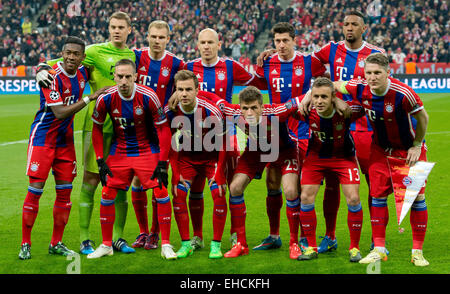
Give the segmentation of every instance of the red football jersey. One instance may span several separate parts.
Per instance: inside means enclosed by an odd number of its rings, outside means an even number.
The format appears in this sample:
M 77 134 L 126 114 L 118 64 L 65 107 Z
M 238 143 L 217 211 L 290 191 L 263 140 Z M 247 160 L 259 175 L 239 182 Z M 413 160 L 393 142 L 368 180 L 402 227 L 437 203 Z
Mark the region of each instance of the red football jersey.
M 114 131 L 114 137 L 110 151 L 111 155 L 137 156 L 150 153 L 158 153 L 165 146 L 160 146 L 155 125 L 161 125 L 167 122 L 165 114 L 158 98 L 153 90 L 143 85 L 135 84 L 133 92 L 130 98 L 123 97 L 119 92 L 117 86 L 110 89 L 98 98 L 95 109 L 92 116 L 93 121 L 98 124 L 103 124 L 107 114 L 111 117 Z

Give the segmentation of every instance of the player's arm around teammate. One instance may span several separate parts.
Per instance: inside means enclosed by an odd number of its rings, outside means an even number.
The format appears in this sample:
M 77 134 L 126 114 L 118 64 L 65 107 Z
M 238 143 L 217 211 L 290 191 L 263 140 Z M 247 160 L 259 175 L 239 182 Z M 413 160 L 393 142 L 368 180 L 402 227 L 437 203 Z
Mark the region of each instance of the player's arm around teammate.
M 24 202 L 22 218 L 22 243 L 19 259 L 31 259 L 31 233 L 39 208 L 39 201 L 50 170 L 53 170 L 56 186 L 56 198 L 53 211 L 54 223 L 52 239 L 49 248 L 49 253 L 67 256 L 74 253 L 61 242 L 65 226 L 68 221 L 71 208 L 70 196 L 72 189 L 72 182 L 76 175 L 76 159 L 73 135 L 73 118 L 75 114 L 89 104 L 90 100 L 95 100 L 104 89 L 81 99 L 89 75 L 86 69 L 80 65 L 85 56 L 85 44 L 81 39 L 74 37 L 67 37 L 62 52 L 63 60 L 54 65 L 52 69 L 55 74 L 52 78 L 52 82 L 45 88 L 41 88 L 41 106 L 32 125 L 28 149 L 27 172 L 29 179 L 28 193 Z

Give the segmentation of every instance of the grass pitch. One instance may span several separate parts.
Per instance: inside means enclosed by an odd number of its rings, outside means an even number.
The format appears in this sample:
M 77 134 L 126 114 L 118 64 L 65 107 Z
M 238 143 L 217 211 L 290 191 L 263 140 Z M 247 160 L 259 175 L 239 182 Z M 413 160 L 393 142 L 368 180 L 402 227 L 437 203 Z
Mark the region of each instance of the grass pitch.
M 205 189 L 205 204 L 204 227 L 205 248 L 196 252 L 190 257 L 182 260 L 168 261 L 160 259 L 160 249 L 148 251 L 139 248 L 135 254 L 120 254 L 95 260 L 87 260 L 85 256 L 68 259 L 47 254 L 52 228 L 52 211 L 55 194 L 53 177 L 49 177 L 40 202 L 40 210 L 32 234 L 32 259 L 24 261 L 17 259 L 21 238 L 21 219 L 22 207 L 28 184 L 28 180 L 25 174 L 27 143 L 31 124 L 39 104 L 39 98 L 35 95 L 0 95 L 0 195 L 2 202 L 0 209 L 0 274 L 63 274 L 70 273 L 93 274 L 281 274 L 362 274 L 370 273 L 393 274 L 450 274 L 450 257 L 448 253 L 450 218 L 448 214 L 449 208 L 450 172 L 449 154 L 450 146 L 450 94 L 420 94 L 430 117 L 430 121 L 426 139 L 428 147 L 428 160 L 437 163 L 430 175 L 426 195 L 429 214 L 428 229 L 424 247 L 424 254 L 431 264 L 424 268 L 414 267 L 410 262 L 412 239 L 408 215 L 400 226 L 405 231 L 401 234 L 396 221 L 393 194 L 389 199 L 390 221 L 387 230 L 387 246 L 390 251 L 389 260 L 375 267 L 349 263 L 348 258 L 349 237 L 346 221 L 347 209 L 344 197 L 342 197 L 337 223 L 338 250 L 330 253 L 320 254 L 317 260 L 301 262 L 289 259 L 288 246 L 289 234 L 284 205 L 281 212 L 281 237 L 284 245 L 278 250 L 262 251 L 250 251 L 250 255 L 234 259 L 208 260 L 209 246 L 212 236 L 212 201 L 209 191 Z M 265 210 L 266 189 L 264 180 L 254 180 L 245 192 L 247 211 L 247 234 L 249 246 L 253 247 L 268 235 L 269 226 Z M 81 155 L 81 124 L 84 112 L 75 115 L 75 138 L 78 162 L 78 176 L 73 183 L 72 210 L 63 240 L 68 247 L 79 252 L 78 203 L 82 176 Z M 371 231 L 367 202 L 367 184 L 362 180 L 360 192 L 364 215 L 364 220 L 360 247 L 364 257 L 369 251 Z M 99 215 L 100 189 L 97 189 L 91 225 L 91 238 L 99 245 L 101 241 Z M 131 201 L 130 199 L 124 238 L 131 244 L 139 232 Z M 322 210 L 323 189 L 315 200 L 318 219 L 317 236 L 324 234 L 325 228 Z M 173 218 L 171 240 L 176 251 L 181 244 L 176 224 Z M 223 253 L 230 249 L 229 236 L 229 213 L 222 244 Z M 149 218 L 151 219 L 151 205 L 149 200 Z

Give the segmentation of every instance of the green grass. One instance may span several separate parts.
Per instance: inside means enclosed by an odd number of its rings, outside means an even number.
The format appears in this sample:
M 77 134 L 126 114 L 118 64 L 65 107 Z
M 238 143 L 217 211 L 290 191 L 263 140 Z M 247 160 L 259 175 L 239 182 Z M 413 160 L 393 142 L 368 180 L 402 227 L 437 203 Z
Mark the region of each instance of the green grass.
M 25 172 L 27 141 L 30 127 L 40 100 L 36 95 L 22 96 L 0 95 L 0 193 L 2 201 L 0 208 L 0 274 L 65 274 L 73 260 L 47 254 L 52 228 L 52 209 L 55 196 L 53 177 L 49 177 L 40 204 L 40 210 L 32 234 L 32 260 L 22 261 L 17 257 L 21 240 L 21 213 L 28 182 Z M 281 236 L 284 243 L 280 249 L 264 252 L 251 251 L 249 255 L 241 258 L 213 260 L 208 259 L 209 243 L 212 237 L 212 201 L 209 191 L 205 188 L 205 207 L 204 226 L 205 248 L 185 260 L 167 261 L 160 259 L 160 249 L 151 251 L 137 250 L 136 254 L 126 255 L 117 253 L 113 256 L 96 260 L 88 260 L 82 255 L 79 269 L 82 274 L 283 274 L 366 274 L 367 266 L 348 262 L 348 250 L 349 240 L 346 219 L 347 211 L 345 201 L 342 196 L 337 225 L 338 251 L 320 255 L 318 259 L 310 262 L 301 262 L 290 260 L 288 254 L 289 233 L 284 205 L 281 212 Z M 430 266 L 423 268 L 414 267 L 409 261 L 412 241 L 408 215 L 401 225 L 405 233 L 399 233 L 395 213 L 393 195 L 389 199 L 390 220 L 387 231 L 387 246 L 391 253 L 388 261 L 381 264 L 380 272 L 384 274 L 450 274 L 450 257 L 448 253 L 450 219 L 448 215 L 450 199 L 447 194 L 450 189 L 450 165 L 448 159 L 450 145 L 449 94 L 422 94 L 421 97 L 430 116 L 430 122 L 426 139 L 429 150 L 428 159 L 437 163 L 429 178 L 427 189 L 427 203 L 429 211 L 429 223 L 424 249 L 425 256 L 430 262 Z M 266 190 L 264 180 L 254 180 L 245 192 L 247 211 L 247 234 L 249 246 L 256 246 L 268 233 L 268 221 L 265 210 Z M 78 216 L 78 200 L 81 183 L 81 135 L 79 131 L 84 113 L 79 113 L 75 122 L 75 135 L 79 176 L 75 179 L 72 197 L 73 207 L 63 240 L 69 248 L 78 251 L 79 241 Z M 361 184 L 360 192 L 364 213 L 364 222 L 361 240 L 362 255 L 367 255 L 370 244 L 370 224 L 367 206 L 367 186 L 364 180 Z M 138 227 L 130 199 L 124 238 L 132 242 L 138 233 Z M 95 198 L 95 206 L 91 224 L 91 235 L 98 245 L 102 242 L 99 220 L 99 188 Z M 323 189 L 317 197 L 316 206 L 318 221 L 318 236 L 324 233 L 325 228 L 322 212 Z M 180 245 L 180 238 L 173 218 L 171 240 L 177 250 Z M 228 239 L 230 226 L 229 213 L 223 240 L 223 251 L 230 249 Z

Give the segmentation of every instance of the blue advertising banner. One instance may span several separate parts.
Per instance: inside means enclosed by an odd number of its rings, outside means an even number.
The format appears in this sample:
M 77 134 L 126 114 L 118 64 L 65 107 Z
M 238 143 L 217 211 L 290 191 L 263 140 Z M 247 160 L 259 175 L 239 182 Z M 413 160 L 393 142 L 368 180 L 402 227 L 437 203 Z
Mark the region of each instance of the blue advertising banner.
M 417 93 L 450 93 L 450 75 L 442 74 L 444 75 L 403 75 L 397 74 L 393 76 L 411 87 Z M 0 94 L 39 94 L 39 87 L 34 78 L 21 77 L 0 77 Z M 235 86 L 233 93 L 238 94 L 245 86 Z M 90 88 L 88 84 L 83 94 L 90 94 Z M 261 91 L 265 94 L 268 91 Z

